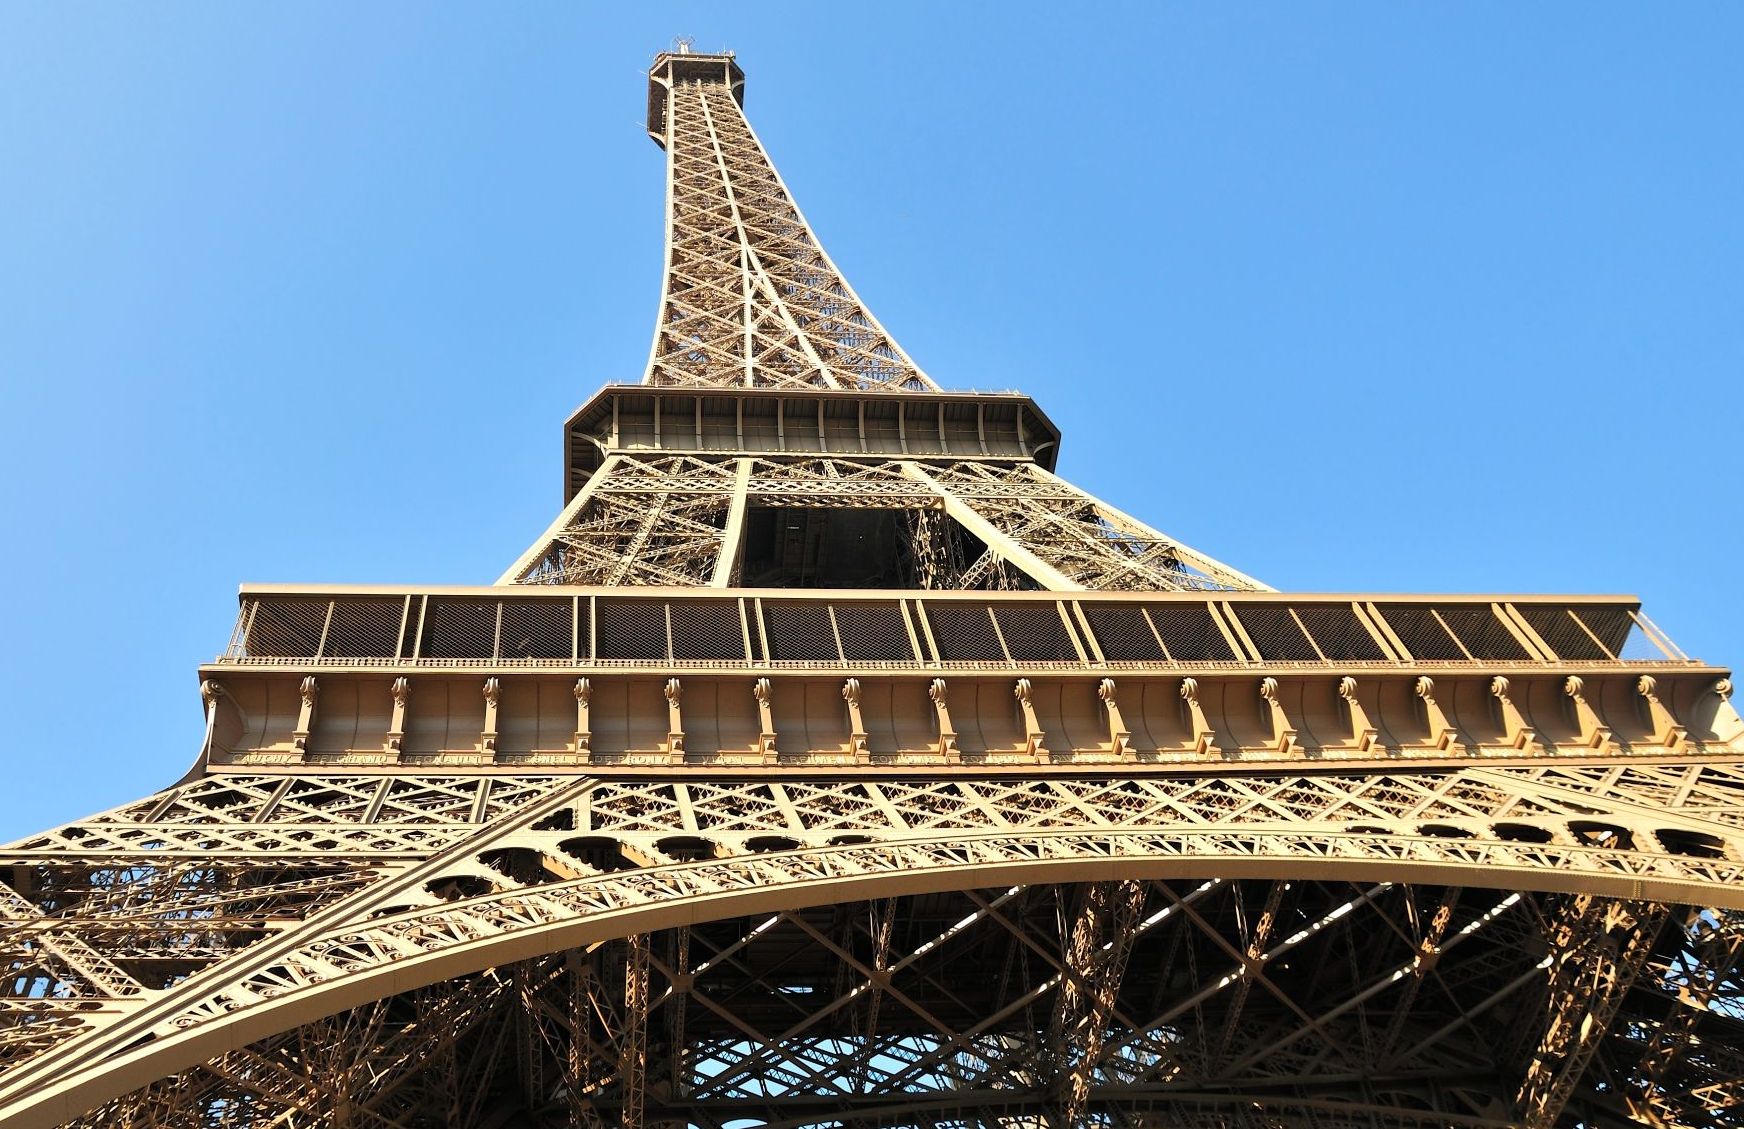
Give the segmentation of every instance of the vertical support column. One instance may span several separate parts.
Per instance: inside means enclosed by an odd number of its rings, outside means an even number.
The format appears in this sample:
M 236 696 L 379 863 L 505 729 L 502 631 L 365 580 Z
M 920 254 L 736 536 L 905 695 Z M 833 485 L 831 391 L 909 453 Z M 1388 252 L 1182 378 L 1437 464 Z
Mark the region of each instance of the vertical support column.
M 606 1022 L 616 1016 L 616 1006 L 603 980 L 600 967 L 605 949 L 596 949 L 591 953 L 571 948 L 563 956 L 568 985 L 565 1013 L 568 1039 L 565 1047 L 563 1092 L 565 1109 L 572 1123 L 585 1129 L 608 1129 L 589 1095 L 597 1094 L 606 1081 L 605 1072 L 613 1067 L 617 1056 L 610 1044 L 613 1034 Z
M 647 1025 L 650 1007 L 649 958 L 650 940 L 648 934 L 636 934 L 626 939 L 627 948 L 624 993 L 624 1019 L 619 1048 L 619 1078 L 621 1089 L 620 1123 L 623 1129 L 642 1129 L 644 1122 L 647 1062 Z
M 301 701 L 297 723 L 292 735 L 292 747 L 299 757 L 306 754 L 309 739 L 311 735 L 319 689 L 316 678 L 311 675 L 302 679 L 299 688 Z
M 844 683 L 842 695 L 846 703 L 850 730 L 850 750 L 854 764 L 870 764 L 870 755 L 868 737 L 861 709 L 862 686 L 858 678 L 848 678 Z
M 1239 899 L 1234 902 L 1239 929 L 1249 934 L 1241 958 L 1241 974 L 1231 990 L 1231 994 L 1213 1062 L 1226 1066 L 1244 1008 L 1256 979 L 1263 974 L 1264 956 L 1277 920 L 1283 896 L 1288 884 L 1283 881 L 1273 881 L 1259 917 L 1249 930 L 1245 902 Z
M 770 765 L 778 763 L 777 738 L 773 725 L 772 710 L 772 683 L 767 677 L 760 677 L 754 681 L 752 692 L 757 704 L 760 728 L 757 751 L 763 764 Z
M 669 720 L 669 728 L 666 749 L 670 763 L 682 764 L 684 760 L 684 735 L 681 708 L 682 687 L 679 679 L 675 677 L 668 679 L 662 692 L 668 704 Z
M 580 677 L 573 688 L 577 711 L 573 750 L 579 761 L 586 762 L 591 759 L 591 731 L 590 708 L 592 689 L 590 679 Z
M 549 1083 L 546 1075 L 543 1040 L 541 1030 L 540 984 L 536 982 L 536 968 L 533 962 L 520 962 L 510 967 L 510 974 L 517 1005 L 509 1010 L 516 1051 L 522 1100 L 529 1103 L 543 1103 L 549 1092 Z
M 669 1091 L 674 1101 L 684 1101 L 689 1095 L 687 1016 L 690 993 L 695 982 L 690 957 L 691 930 L 689 926 L 680 926 L 673 930 L 672 970 L 669 974 L 670 996 L 665 1005 L 667 1036 L 669 1049 Z M 679 1129 L 687 1129 L 688 1121 L 676 1121 L 668 1123 Z
M 1664 905 L 1604 899 L 1591 895 L 1573 895 L 1562 901 L 1562 912 L 1547 925 L 1550 963 L 1546 1005 L 1547 1022 L 1526 1060 L 1524 1076 L 1516 1098 L 1517 1119 L 1524 1129 L 1552 1129 L 1609 1029 L 1619 1009 L 1650 956 L 1669 912 Z
M 494 757 L 496 751 L 498 738 L 498 709 L 500 694 L 500 682 L 496 677 L 485 679 L 482 689 L 485 705 L 484 721 L 478 748 L 479 752 Z
M 1065 941 L 1065 966 L 1059 979 L 1048 1051 L 1060 1078 L 1057 1124 L 1064 1126 L 1084 1125 L 1092 1077 L 1103 1053 L 1107 1032 L 1117 1002 L 1146 893 L 1145 882 L 1130 881 L 1093 883 L 1084 888 L 1083 900 Z
M 957 745 L 957 734 L 954 729 L 948 709 L 948 688 L 943 678 L 936 678 L 931 681 L 928 693 L 934 705 L 939 732 L 937 752 L 949 762 L 955 763 L 961 758 Z
M 406 716 L 410 691 L 409 679 L 403 676 L 395 679 L 390 690 L 393 703 L 389 729 L 386 735 L 384 750 L 397 761 L 401 755 L 405 731 Z
M 869 908 L 869 931 L 872 943 L 871 974 L 867 979 L 867 989 L 861 999 L 857 1027 L 864 1045 L 869 1048 L 874 1046 L 878 1034 L 883 998 L 890 981 L 890 961 L 897 902 L 892 898 L 870 903 Z M 874 1054 L 855 1055 L 853 1080 L 858 1090 L 864 1092 L 871 1087 Z
M 1029 756 L 1039 763 L 1048 763 L 1051 759 L 1049 750 L 1045 747 L 1045 735 L 1039 724 L 1033 701 L 1033 685 L 1028 678 L 1020 678 L 1015 682 L 1014 693 L 1020 707 L 1025 727 L 1026 749 Z
M 224 694 L 223 688 L 216 680 L 202 679 L 199 688 L 205 715 L 205 725 L 201 755 L 203 760 L 209 759 L 214 747 L 219 702 Z

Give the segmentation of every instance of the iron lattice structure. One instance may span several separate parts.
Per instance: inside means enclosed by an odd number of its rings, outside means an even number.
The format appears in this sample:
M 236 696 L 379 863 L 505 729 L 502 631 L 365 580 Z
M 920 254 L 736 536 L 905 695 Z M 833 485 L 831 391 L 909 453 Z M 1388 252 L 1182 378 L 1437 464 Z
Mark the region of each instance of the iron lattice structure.
M 660 55 L 650 76 L 650 132 L 669 154 L 667 276 L 645 382 L 606 388 L 565 424 L 567 506 L 496 586 L 469 588 L 245 588 L 231 645 L 201 672 L 208 735 L 194 771 L 163 793 L 5 847 L 0 925 L 10 972 L 0 1004 L 0 1121 L 9 1126 L 1376 1126 L 1717 1126 L 1744 1123 L 1744 732 L 1726 671 L 1684 657 L 1626 597 L 1283 596 L 1088 496 L 1051 473 L 1059 435 L 1026 396 L 943 393 L 908 359 L 827 259 L 745 121 L 731 56 Z

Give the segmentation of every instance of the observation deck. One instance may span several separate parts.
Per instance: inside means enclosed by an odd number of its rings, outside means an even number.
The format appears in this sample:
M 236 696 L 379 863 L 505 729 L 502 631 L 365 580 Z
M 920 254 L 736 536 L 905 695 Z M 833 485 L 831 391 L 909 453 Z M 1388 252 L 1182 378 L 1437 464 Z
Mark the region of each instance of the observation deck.
M 522 766 L 743 771 L 749 766 L 974 768 L 1028 772 L 1089 765 L 1229 771 L 1270 763 L 1562 757 L 1736 755 L 1744 739 L 1723 708 L 1729 672 L 1687 657 L 1626 597 L 1314 595 L 1249 592 L 892 592 L 749 589 L 247 587 L 231 645 L 201 671 L 215 715 L 209 766 Z

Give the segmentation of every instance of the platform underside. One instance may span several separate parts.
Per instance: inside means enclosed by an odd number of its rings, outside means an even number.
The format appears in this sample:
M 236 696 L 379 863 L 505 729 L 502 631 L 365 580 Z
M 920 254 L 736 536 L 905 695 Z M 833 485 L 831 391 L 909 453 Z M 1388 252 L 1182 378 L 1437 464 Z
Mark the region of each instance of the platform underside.
M 851 902 L 706 922 L 525 960 L 360 1006 L 259 1041 L 110 1103 L 79 1125 L 620 1125 L 633 1101 L 644 1125 L 893 1126 L 1502 1126 L 1515 1124 L 1513 1098 L 1562 985 L 1544 967 L 1556 933 L 1599 912 L 1645 934 L 1642 968 L 1615 1002 L 1616 1016 L 1567 1108 L 1583 1125 L 1623 1124 L 1648 1096 L 1680 1125 L 1729 1124 L 1706 1087 L 1734 1079 L 1744 1026 L 1735 1012 L 1691 1012 L 1678 993 L 1692 976 L 1731 975 L 1698 963 L 1733 958 L 1737 923 L 1662 914 L 1628 903 L 1396 883 L 1177 879 L 1094 884 L 1018 885 Z M 1651 1030 L 1689 1021 L 1688 1046 L 1669 1070 L 1657 1070 Z M 1732 948 L 1707 936 L 1711 923 L 1732 931 Z M 628 1055 L 643 1076 L 627 1086 Z M 624 1013 L 642 999 L 645 1017 Z
M 1393 772 L 1302 767 L 1216 775 L 1151 769 L 1031 778 L 817 778 L 784 771 L 717 781 L 520 775 L 219 774 L 5 849 L 14 1020 L 0 1048 L 7 1125 L 1043 1125 L 1483 1125 L 1726 1124 L 1744 1090 L 1740 1056 L 1744 760 L 1716 755 L 1680 763 L 1403 766 Z

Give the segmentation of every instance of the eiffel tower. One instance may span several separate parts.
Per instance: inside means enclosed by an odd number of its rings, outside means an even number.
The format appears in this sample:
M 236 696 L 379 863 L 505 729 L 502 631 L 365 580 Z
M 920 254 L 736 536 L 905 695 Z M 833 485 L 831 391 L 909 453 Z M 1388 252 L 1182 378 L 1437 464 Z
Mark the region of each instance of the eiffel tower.
M 644 381 L 607 386 L 566 421 L 563 511 L 494 585 L 471 587 L 245 587 L 230 645 L 200 671 L 206 735 L 193 770 L 163 792 L 5 847 L 0 919 L 8 968 L 0 1024 L 0 1122 L 7 1126 L 481 1126 L 1714 1126 L 1744 1124 L 1744 731 L 1725 671 L 1684 656 L 1627 597 L 1282 595 L 1057 478 L 1058 430 L 1027 396 L 942 391 L 879 324 L 822 250 L 742 113 L 743 74 L 732 56 L 677 51 L 655 59 L 647 121 L 669 169 L 664 290 Z

